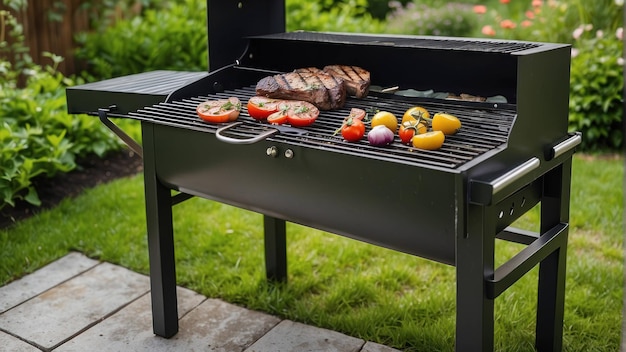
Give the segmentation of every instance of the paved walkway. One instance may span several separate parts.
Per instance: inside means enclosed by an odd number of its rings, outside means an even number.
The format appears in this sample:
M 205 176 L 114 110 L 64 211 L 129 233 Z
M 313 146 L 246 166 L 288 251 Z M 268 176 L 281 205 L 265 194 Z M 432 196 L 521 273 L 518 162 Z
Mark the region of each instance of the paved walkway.
M 92 260 L 79 253 L 70 254 L 23 278 L 0 288 L 0 351 L 149 351 L 153 352 L 170 351 L 279 352 L 298 351 L 349 352 L 389 352 L 398 351 L 388 347 L 341 334 L 336 332 L 281 319 L 267 314 L 246 309 L 215 299 L 211 299 L 184 288 L 178 287 L 180 333 L 168 340 L 152 334 L 149 283 L 148 277 L 109 263 Z

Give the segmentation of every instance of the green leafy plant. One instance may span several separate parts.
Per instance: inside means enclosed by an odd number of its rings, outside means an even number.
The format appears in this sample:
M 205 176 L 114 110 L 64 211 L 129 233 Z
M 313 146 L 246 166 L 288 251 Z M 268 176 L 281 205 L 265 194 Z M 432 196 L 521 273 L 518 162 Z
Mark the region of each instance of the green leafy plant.
M 569 122 L 570 129 L 583 132 L 583 141 L 582 148 L 586 150 L 606 149 L 613 150 L 619 150 L 623 144 L 622 122 L 623 110 L 623 66 L 624 62 L 622 57 L 623 47 L 623 41 L 619 38 L 596 31 L 596 35 L 590 38 L 581 38 L 577 41 L 573 50 L 571 69 L 570 117 Z
M 65 88 L 76 83 L 73 79 L 65 77 L 57 71 L 58 64 L 64 59 L 52 54 L 45 54 L 53 63 L 44 67 L 32 63 L 27 55 L 14 55 L 16 49 L 18 53 L 24 52 L 22 29 L 8 12 L 1 12 L 0 33 L 9 33 L 14 42 L 11 46 L 7 45 L 8 37 L 0 36 L 0 46 L 7 55 L 0 57 L 0 210 L 6 206 L 14 206 L 19 199 L 35 205 L 41 204 L 33 182 L 36 178 L 53 176 L 58 173 L 67 172 L 77 167 L 75 159 L 92 154 L 103 156 L 109 151 L 121 148 L 121 143 L 116 139 L 94 117 L 67 115 Z M 4 57 L 11 57 L 18 62 L 14 65 Z
M 418 35 L 453 36 L 467 36 L 474 31 L 476 24 L 476 19 L 471 6 L 465 4 L 455 3 L 449 3 L 441 6 L 433 7 L 413 2 L 403 6 L 399 3 L 395 3 L 395 7 L 391 14 L 387 17 L 387 31 L 394 33 L 398 33 Z
M 287 31 L 302 30 L 318 31 L 351 32 L 380 33 L 385 29 L 382 22 L 374 18 L 367 10 L 368 4 L 366 0 L 352 0 L 345 2 L 322 2 L 302 0 L 291 0 L 286 2 L 287 20 Z
M 185 0 L 178 3 L 171 3 L 166 10 L 147 9 L 142 16 L 137 16 L 130 19 L 121 19 L 103 32 L 83 33 L 76 37 L 81 46 L 77 53 L 77 57 L 88 62 L 88 69 L 84 76 L 91 80 L 95 77 L 101 79 L 159 69 L 165 69 L 191 71 L 207 71 L 208 59 L 206 21 L 206 2 L 202 0 Z

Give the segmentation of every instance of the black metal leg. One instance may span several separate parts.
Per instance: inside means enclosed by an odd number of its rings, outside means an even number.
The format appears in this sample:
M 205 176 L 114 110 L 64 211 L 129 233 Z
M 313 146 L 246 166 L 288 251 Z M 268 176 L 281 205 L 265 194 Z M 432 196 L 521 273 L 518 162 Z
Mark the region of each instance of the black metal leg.
M 456 351 L 494 351 L 494 301 L 487 296 L 485 278 L 493 276 L 494 268 L 495 223 L 491 218 L 487 208 L 482 206 L 470 204 L 468 208 L 468 233 L 462 238 L 457 238 L 457 251 L 456 274 L 457 279 L 456 310 Z
M 168 338 L 178 333 L 178 322 L 175 267 L 171 197 L 171 191 L 159 182 L 156 176 L 154 154 L 153 147 L 153 126 L 149 124 L 142 124 L 143 141 L 144 149 L 144 176 L 146 211 L 150 273 L 153 325 L 154 334 Z
M 538 351 L 562 351 L 562 341 L 565 293 L 566 267 L 567 234 L 566 232 L 559 249 L 547 257 L 540 263 L 539 276 L 536 333 L 536 347 Z M 569 211 L 571 164 L 571 158 L 560 166 L 549 172 L 544 179 L 544 196 L 542 200 L 541 219 L 541 233 L 543 234 L 556 225 L 569 222 Z
M 266 276 L 268 280 L 286 282 L 287 280 L 287 268 L 286 245 L 286 224 L 284 220 L 264 215 L 265 256 L 266 272 Z

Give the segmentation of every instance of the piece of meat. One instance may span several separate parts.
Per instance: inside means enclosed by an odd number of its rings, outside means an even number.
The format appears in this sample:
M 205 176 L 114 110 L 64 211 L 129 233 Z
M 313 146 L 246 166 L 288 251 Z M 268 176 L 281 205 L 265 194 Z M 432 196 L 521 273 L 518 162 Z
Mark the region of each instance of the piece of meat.
M 316 67 L 306 67 L 304 68 L 299 68 L 295 70 L 294 71 L 294 72 L 303 73 L 313 73 L 311 74 L 325 73 L 324 71 Z
M 327 110 L 341 108 L 345 104 L 346 94 L 346 88 L 342 80 L 325 73 L 301 72 L 293 72 L 265 77 L 258 82 L 256 88 L 256 94 L 262 96 L 279 99 L 300 100 L 306 101 L 315 105 L 322 110 Z
M 340 65 L 328 65 L 323 68 L 323 71 L 328 73 L 335 77 L 343 80 L 346 85 L 347 93 L 358 98 L 363 98 L 368 94 L 371 81 L 370 72 L 358 66 Z

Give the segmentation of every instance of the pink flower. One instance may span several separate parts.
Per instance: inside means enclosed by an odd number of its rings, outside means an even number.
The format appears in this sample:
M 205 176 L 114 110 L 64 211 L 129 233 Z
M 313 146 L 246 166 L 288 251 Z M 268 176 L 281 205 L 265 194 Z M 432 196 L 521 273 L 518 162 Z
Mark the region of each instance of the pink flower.
M 496 35 L 496 31 L 494 30 L 492 26 L 488 25 L 485 25 L 482 29 L 482 34 L 489 36 L 494 36 Z
M 529 20 L 525 20 L 521 22 L 521 26 L 525 28 L 530 26 L 534 23 L 533 22 Z
M 525 16 L 529 19 L 531 19 L 531 20 L 535 18 L 535 14 L 534 12 L 529 10 L 525 12 Z
M 619 27 L 616 31 L 615 36 L 616 34 L 616 36 L 620 41 L 623 40 L 623 27 Z
M 512 21 L 508 19 L 506 19 L 500 22 L 500 27 L 504 28 L 505 29 L 512 29 L 516 27 L 516 24 Z
M 532 2 L 532 6 L 535 7 L 541 7 L 543 4 L 543 0 L 533 0 Z
M 507 4 L 511 1 L 509 0 L 500 0 L 500 3 L 505 4 Z
M 485 14 L 487 11 L 487 7 L 483 5 L 475 5 L 473 8 L 473 12 L 477 14 Z
M 584 29 L 582 26 L 580 26 L 574 30 L 572 34 L 572 37 L 576 40 L 577 40 L 582 36 Z
M 601 30 L 597 30 L 596 33 L 596 37 L 599 39 L 603 38 L 604 34 L 605 33 Z

